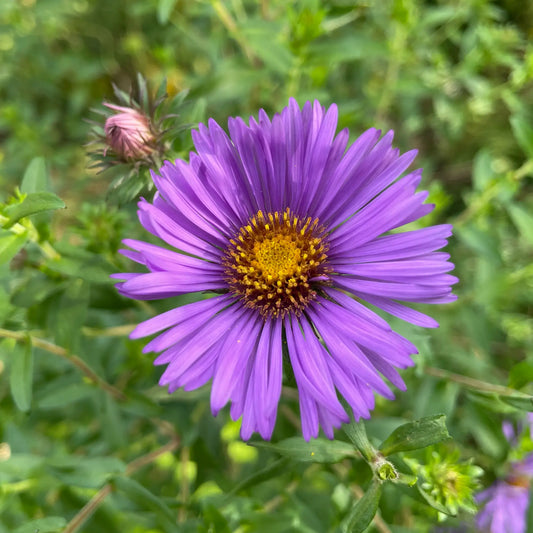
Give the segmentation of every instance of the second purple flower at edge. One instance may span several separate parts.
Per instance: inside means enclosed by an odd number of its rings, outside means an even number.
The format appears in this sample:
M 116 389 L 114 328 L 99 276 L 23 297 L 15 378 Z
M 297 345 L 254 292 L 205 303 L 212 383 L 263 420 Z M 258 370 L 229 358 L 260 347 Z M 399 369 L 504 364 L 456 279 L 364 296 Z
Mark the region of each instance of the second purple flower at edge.
M 191 391 L 212 380 L 211 405 L 214 416 L 230 400 L 233 420 L 242 417 L 241 437 L 248 440 L 254 431 L 269 440 L 275 424 L 283 377 L 283 347 L 285 343 L 298 389 L 304 439 L 317 437 L 320 425 L 328 437 L 350 418 L 336 396 L 338 391 L 346 400 L 357 418 L 369 418 L 376 392 L 389 399 L 395 398 L 383 377 L 403 391 L 406 386 L 396 369 L 410 366 L 417 347 L 394 331 L 385 320 L 360 302 L 365 301 L 406 321 L 426 328 L 439 326 L 432 318 L 400 302 L 447 303 L 457 299 L 450 291 L 457 278 L 446 273 L 454 268 L 448 254 L 436 251 L 445 246 L 452 229 L 448 224 L 399 233 L 388 232 L 427 215 L 435 206 L 424 203 L 428 192 L 415 192 L 421 180 L 421 168 L 401 177 L 417 155 L 414 150 L 401 155 L 392 145 L 393 131 L 380 138 L 380 130 L 369 129 L 347 148 L 349 132 L 345 129 L 336 135 L 337 106 L 325 110 L 318 102 L 307 102 L 301 110 L 293 98 L 286 108 L 270 120 L 263 110 L 247 124 L 240 118 L 229 118 L 229 137 L 213 119 L 192 133 L 197 153 L 190 153 L 190 161 L 166 162 L 153 179 L 158 190 L 152 203 L 140 200 L 138 216 L 143 227 L 180 252 L 126 238 L 123 254 L 146 267 L 150 272 L 116 274 L 118 292 L 133 299 L 151 300 L 200 291 L 215 291 L 214 297 L 171 310 L 139 324 L 130 336 L 135 339 L 163 331 L 145 346 L 144 352 L 160 352 L 154 364 L 168 365 L 159 382 L 173 391 L 181 387 Z

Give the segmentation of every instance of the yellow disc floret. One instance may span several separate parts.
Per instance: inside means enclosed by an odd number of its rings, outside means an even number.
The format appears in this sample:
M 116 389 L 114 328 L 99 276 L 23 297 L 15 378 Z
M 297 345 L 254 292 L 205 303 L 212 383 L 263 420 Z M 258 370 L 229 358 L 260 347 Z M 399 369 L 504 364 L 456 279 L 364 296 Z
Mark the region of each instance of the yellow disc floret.
M 232 292 L 240 297 L 248 307 L 255 308 L 265 317 L 283 316 L 290 311 L 300 314 L 310 301 L 317 296 L 313 286 L 316 282 L 327 280 L 327 274 L 331 271 L 327 265 L 327 243 L 325 239 L 325 229 L 319 226 L 318 219 L 300 218 L 293 215 L 288 208 L 283 212 L 264 213 L 260 211 L 250 219 L 249 223 L 241 228 L 237 236 L 230 243 L 223 257 L 227 281 Z

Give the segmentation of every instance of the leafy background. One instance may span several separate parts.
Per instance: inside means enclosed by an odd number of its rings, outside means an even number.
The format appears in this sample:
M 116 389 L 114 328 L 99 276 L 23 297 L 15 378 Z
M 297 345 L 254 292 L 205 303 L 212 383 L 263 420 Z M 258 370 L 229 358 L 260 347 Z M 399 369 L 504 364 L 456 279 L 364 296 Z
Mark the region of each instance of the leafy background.
M 161 370 L 152 366 L 152 356 L 141 354 L 142 343 L 126 339 L 132 324 L 193 297 L 146 303 L 127 301 L 117 295 L 107 275 L 131 268 L 117 252 L 123 237 L 147 238 L 136 221 L 134 202 L 113 202 L 106 191 L 120 168 L 97 174 L 87 169 L 86 145 L 90 128 L 85 119 L 99 117 L 92 110 L 113 99 L 111 82 L 127 91 L 140 71 L 155 88 L 164 80 L 170 97 L 189 90 L 179 109 L 181 123 L 193 125 L 212 116 L 224 125 L 228 116 L 280 111 L 290 96 L 339 104 L 341 127 L 349 127 L 353 139 L 369 126 L 395 130 L 395 144 L 403 151 L 417 146 L 426 186 L 437 208 L 422 224 L 453 222 L 456 234 L 448 248 L 456 265 L 458 303 L 429 310 L 442 327 L 423 332 L 394 320 L 393 325 L 418 345 L 417 367 L 403 372 L 409 389 L 392 402 L 379 400 L 367 429 L 371 441 L 378 444 L 400 423 L 442 413 L 454 441 L 400 456 L 401 461 L 428 465 L 445 457 L 482 466 L 481 486 L 504 474 L 509 460 L 522 452 L 511 450 L 501 431 L 502 419 L 520 420 L 533 405 L 533 297 L 533 4 L 516 0 L 386 0 L 382 1 L 314 0 L 3 0 L 0 4 L 0 200 L 6 203 L 0 210 L 0 376 L 0 532 L 249 532 L 335 532 L 368 486 L 372 471 L 356 454 L 342 454 L 332 463 L 303 462 L 305 451 L 285 459 L 273 448 L 246 445 L 238 437 L 239 426 L 224 412 L 213 420 L 208 407 L 209 390 L 169 395 L 155 385 Z M 379 514 L 368 530 L 384 533 L 443 531 L 442 526 L 472 528 L 473 516 L 461 510 L 456 518 L 437 513 L 418 496 L 414 487 L 385 484 Z M 299 434 L 297 405 L 293 389 L 286 389 L 273 439 L 274 443 Z M 67 208 L 26 217 L 15 188 L 25 194 L 42 193 L 36 208 L 63 206 Z M 184 158 L 191 147 L 189 131 L 182 131 L 170 149 Z M 532 449 L 531 441 L 524 437 L 521 450 Z M 349 441 L 340 431 L 339 443 Z

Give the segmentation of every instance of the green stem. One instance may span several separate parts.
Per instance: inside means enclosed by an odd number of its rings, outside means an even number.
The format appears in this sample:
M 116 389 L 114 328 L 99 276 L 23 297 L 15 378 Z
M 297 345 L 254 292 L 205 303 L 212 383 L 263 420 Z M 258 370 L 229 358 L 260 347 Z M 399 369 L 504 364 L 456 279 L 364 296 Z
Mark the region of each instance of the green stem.
M 78 356 L 70 353 L 65 349 L 61 347 L 43 339 L 29 335 L 32 346 L 39 348 L 63 358 L 67 360 L 79 369 L 89 380 L 114 397 L 115 399 L 123 401 L 127 398 L 122 391 L 105 381 Z M 27 341 L 28 337 L 27 332 L 21 332 L 8 330 L 0 328 L 0 337 L 16 339 L 17 343 Z
M 112 484 L 105 484 L 93 497 L 74 517 L 67 525 L 62 533 L 75 533 L 87 521 L 103 502 L 108 495 L 112 492 L 113 488 Z M 179 445 L 179 439 L 174 434 L 171 441 L 154 451 L 146 454 L 134 460 L 127 465 L 125 475 L 130 476 L 143 467 L 154 462 L 157 458 L 166 453 L 176 450 Z
M 519 391 L 503 386 L 489 383 L 465 376 L 453 373 L 443 369 L 432 367 L 425 367 L 424 372 L 428 375 L 452 381 L 468 388 L 485 392 L 489 392 L 507 396 L 523 396 L 528 399 L 530 395 L 525 395 Z
M 231 14 L 223 3 L 219 0 L 211 0 L 211 4 L 219 18 L 230 34 L 237 42 L 252 65 L 255 65 L 256 61 L 256 57 L 248 43 L 240 31 L 238 26 Z
M 128 335 L 136 326 L 136 324 L 127 324 L 125 325 L 106 328 L 98 328 L 82 327 L 82 332 L 85 336 L 90 337 L 120 337 Z

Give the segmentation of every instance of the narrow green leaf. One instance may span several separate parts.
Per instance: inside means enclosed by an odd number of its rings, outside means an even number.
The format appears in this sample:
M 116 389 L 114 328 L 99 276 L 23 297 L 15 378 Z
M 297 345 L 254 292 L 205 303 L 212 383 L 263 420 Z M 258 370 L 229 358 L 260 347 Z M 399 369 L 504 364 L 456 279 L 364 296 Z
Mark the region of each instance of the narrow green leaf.
M 149 107 L 149 99 L 148 88 L 146 80 L 139 71 L 136 76 L 137 82 L 139 97 L 139 102 L 144 110 Z
M 54 331 L 56 343 L 70 351 L 75 353 L 79 351 L 79 344 L 81 333 L 81 329 L 85 321 L 89 304 L 89 295 L 90 291 L 88 283 L 81 279 L 74 279 L 67 287 L 59 299 L 57 309 L 49 315 L 50 330 Z
M 235 486 L 227 495 L 228 496 L 239 493 L 239 492 L 254 486 L 278 475 L 285 471 L 289 461 L 289 457 L 282 457 L 271 463 L 262 469 L 254 473 Z
M 490 391 L 470 390 L 468 393 L 474 397 L 478 404 L 484 405 L 488 407 L 492 410 L 498 410 L 498 412 L 508 412 L 508 407 L 509 405 L 521 410 L 529 411 L 533 411 L 533 396 L 518 391 L 507 394 L 503 393 L 499 394 L 495 392 Z
M 380 481 L 374 480 L 361 499 L 356 502 L 341 525 L 341 529 L 343 533 L 361 533 L 365 531 L 372 521 L 378 509 L 380 499 L 382 490 L 382 485 Z
M 381 444 L 380 449 L 383 455 L 387 456 L 398 452 L 414 450 L 426 447 L 451 438 L 445 425 L 446 415 L 435 415 L 427 417 L 402 425 L 392 432 L 386 440 Z
M 221 512 L 213 505 L 208 505 L 203 509 L 202 516 L 205 525 L 209 528 L 205 531 L 215 531 L 218 533 L 231 533 L 231 530 L 228 524 L 227 520 Z
M 474 187 L 477 191 L 484 191 L 495 174 L 492 168 L 492 157 L 490 152 L 488 149 L 482 148 L 476 155 L 473 162 L 472 175 L 472 180 Z
M 499 268 L 502 263 L 501 251 L 501 247 L 497 238 L 496 235 L 472 225 L 467 225 L 465 226 L 459 226 L 456 233 L 459 239 L 462 241 L 476 254 L 487 259 L 494 266 Z
M 106 395 L 104 401 L 104 408 L 102 418 L 103 427 L 102 432 L 111 449 L 118 449 L 126 445 L 127 439 L 127 432 L 124 426 L 121 412 L 114 398 L 110 395 Z
M 48 390 L 44 393 L 40 391 L 36 392 L 35 402 L 39 409 L 51 409 L 58 408 L 62 409 L 67 405 L 72 405 L 81 400 L 85 400 L 94 395 L 95 391 L 95 387 L 82 382 L 83 383 L 74 383 L 54 389 Z
M 125 463 L 119 459 L 114 457 L 87 457 L 72 455 L 52 458 L 47 460 L 47 471 L 62 482 L 67 485 L 86 488 L 99 488 L 113 476 L 122 474 L 126 468 Z
M 29 522 L 15 529 L 12 533 L 54 533 L 58 532 L 64 528 L 66 524 L 65 518 L 57 516 L 49 516 L 51 517 L 40 518 Z
M 408 485 L 406 486 L 411 487 L 416 484 L 418 480 L 417 476 L 400 472 L 398 472 L 398 477 L 392 482 L 399 484 Z
M 22 202 L 7 206 L 4 211 L 5 215 L 9 217 L 9 223 L 4 227 L 10 227 L 21 219 L 44 211 L 65 208 L 65 204 L 56 194 L 49 192 L 37 192 L 28 194 Z
M 2 481 L 14 482 L 30 478 L 38 478 L 45 461 L 44 457 L 27 453 L 19 453 L 13 452 L 7 460 L 0 461 L 0 477 Z
M 135 503 L 143 508 L 148 508 L 154 512 L 163 519 L 163 523 L 171 523 L 175 529 L 176 517 L 169 508 L 162 500 L 133 479 L 121 476 L 117 476 L 113 481 L 113 485 L 127 496 Z
M 46 166 L 45 159 L 42 157 L 33 158 L 27 167 L 22 180 L 20 188 L 20 192 L 28 194 L 45 191 L 49 191 L 49 175 Z
M 29 339 L 23 344 L 16 344 L 11 355 L 10 387 L 13 398 L 18 409 L 25 412 L 30 409 L 32 397 L 33 371 L 33 352 L 31 343 Z
M 247 24 L 240 27 L 243 33 L 244 38 L 251 47 L 253 51 L 265 64 L 270 69 L 275 72 L 286 73 L 290 71 L 294 61 L 294 57 L 288 46 L 283 42 L 272 38 L 273 25 L 265 20 L 254 22 L 250 20 Z M 269 46 L 264 46 L 267 41 Z
M 533 159 L 533 127 L 527 123 L 525 119 L 518 115 L 513 115 L 510 120 L 514 135 L 517 142 L 529 159 Z
M 508 384 L 510 388 L 519 389 L 533 382 L 533 364 L 526 361 L 521 361 L 523 362 L 518 363 L 512 367 L 509 373 L 509 384 Z
M 508 207 L 508 211 L 510 215 L 513 222 L 517 228 L 521 236 L 526 240 L 533 246 L 533 215 L 529 212 L 520 206 L 511 203 Z
M 0 265 L 10 262 L 13 258 L 26 243 L 27 239 L 27 232 L 16 234 L 10 231 L 0 230 Z
M 501 395 L 500 398 L 502 401 L 516 408 L 529 412 L 533 411 L 533 396 L 526 395 L 506 396 Z
M 417 481 L 415 484 L 397 482 L 395 485 L 398 492 L 417 502 L 420 506 L 427 505 L 438 511 L 449 516 L 451 511 L 437 501 L 420 486 L 420 482 Z
M 159 0 L 157 8 L 157 18 L 159 23 L 163 25 L 167 23 L 173 10 L 177 0 Z
M 344 431 L 350 440 L 368 462 L 372 462 L 376 455 L 376 451 L 369 441 L 367 436 L 365 427 L 363 421 L 356 422 L 352 419 L 349 424 L 344 424 L 342 427 Z
M 455 514 L 451 513 L 450 510 L 440 503 L 421 487 L 420 484 L 417 484 L 416 487 L 419 493 L 427 504 L 434 509 L 440 512 L 449 516 L 455 516 Z
M 308 442 L 301 437 L 292 437 L 273 444 L 261 441 L 250 443 L 254 446 L 271 450 L 283 456 L 302 462 L 329 463 L 335 463 L 349 457 L 354 457 L 355 453 L 353 449 L 349 444 L 339 441 L 331 441 L 321 438 L 313 439 Z
M 152 417 L 156 417 L 161 415 L 162 408 L 153 399 L 146 395 L 130 391 L 127 400 L 120 403 L 120 407 L 125 411 L 134 414 L 135 416 Z M 167 395 L 169 396 L 167 390 Z

